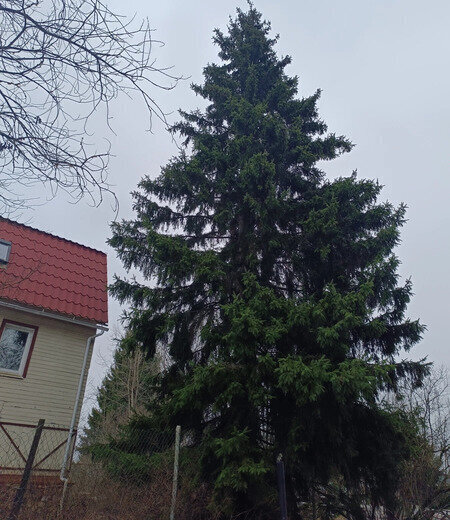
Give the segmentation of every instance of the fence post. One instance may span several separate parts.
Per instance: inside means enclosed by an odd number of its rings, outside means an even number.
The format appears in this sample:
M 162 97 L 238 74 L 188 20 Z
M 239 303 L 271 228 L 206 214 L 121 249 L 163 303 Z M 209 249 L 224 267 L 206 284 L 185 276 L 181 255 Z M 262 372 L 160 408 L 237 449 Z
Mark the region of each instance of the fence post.
M 173 480 L 172 497 L 170 515 L 170 520 L 174 520 L 175 516 L 176 498 L 177 494 L 178 480 L 179 459 L 180 439 L 181 425 L 177 425 L 175 433 L 175 446 L 174 465 Z
M 45 422 L 45 419 L 40 419 L 37 425 L 31 447 L 28 455 L 21 482 L 14 498 L 13 505 L 8 520 L 17 520 L 21 508 L 23 504 L 24 498 L 26 492 L 34 461 Z
M 280 453 L 277 458 L 277 475 L 279 494 L 279 499 L 281 515 L 281 520 L 287 520 L 287 503 L 286 496 L 285 475 L 285 471 L 283 459 Z
M 66 473 L 67 467 L 63 465 L 63 467 L 61 471 L 61 476 L 64 472 L 64 476 L 60 477 L 62 482 L 63 482 L 63 486 L 60 501 L 59 506 L 58 519 L 62 514 L 64 509 L 64 505 L 67 492 L 67 489 L 69 481 L 68 474 Z M 75 430 L 72 435 L 72 449 L 69 456 L 70 462 L 69 471 L 71 466 L 73 458 L 73 454 L 75 450 L 76 434 Z

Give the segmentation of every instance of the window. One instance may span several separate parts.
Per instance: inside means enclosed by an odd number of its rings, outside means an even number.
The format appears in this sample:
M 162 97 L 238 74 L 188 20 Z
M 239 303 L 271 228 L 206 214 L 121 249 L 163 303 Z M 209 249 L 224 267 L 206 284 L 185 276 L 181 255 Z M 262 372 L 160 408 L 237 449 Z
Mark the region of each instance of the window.
M 0 373 L 18 375 L 25 378 L 29 361 L 34 344 L 37 327 L 22 324 L 15 322 L 4 320 L 0 329 Z
M 11 246 L 12 246 L 11 242 L 1 239 L 0 240 L 0 265 L 7 265 L 9 261 L 9 258 L 11 250 Z

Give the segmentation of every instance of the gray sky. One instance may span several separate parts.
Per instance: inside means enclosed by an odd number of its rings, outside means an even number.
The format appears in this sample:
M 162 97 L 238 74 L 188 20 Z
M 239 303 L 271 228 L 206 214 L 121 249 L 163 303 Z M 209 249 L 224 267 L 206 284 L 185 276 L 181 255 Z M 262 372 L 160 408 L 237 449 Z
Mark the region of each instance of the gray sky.
M 330 131 L 345 135 L 357 145 L 352 152 L 323 166 L 330 177 L 349 174 L 356 168 L 360 177 L 376 178 L 385 186 L 381 197 L 397 204 L 403 201 L 409 208 L 398 253 L 402 262 L 401 276 L 412 277 L 415 295 L 408 311 L 412 318 L 419 317 L 429 327 L 422 342 L 410 355 L 415 358 L 426 355 L 438 364 L 450 362 L 447 337 L 450 253 L 449 169 L 450 85 L 449 61 L 450 39 L 450 2 L 446 0 L 340 0 L 278 0 L 255 0 L 255 5 L 272 24 L 274 33 L 280 33 L 279 54 L 291 54 L 293 61 L 287 73 L 300 76 L 300 96 L 312 94 L 318 87 L 323 90 L 320 111 Z M 242 0 L 181 1 L 173 0 L 157 3 L 140 0 L 109 0 L 110 6 L 118 12 L 129 15 L 148 16 L 155 31 L 154 37 L 165 42 L 165 47 L 153 49 L 160 66 L 174 65 L 173 73 L 191 77 L 169 92 L 154 91 L 154 97 L 175 122 L 177 108 L 194 109 L 201 101 L 189 89 L 190 81 L 201 82 L 202 69 L 208 62 L 218 60 L 211 39 L 213 27 L 225 28 L 229 15 L 233 15 L 237 6 L 245 9 L 247 3 Z M 110 177 L 120 202 L 120 218 L 132 218 L 130 193 L 144 174 L 157 175 L 159 170 L 176 151 L 175 145 L 159 124 L 154 124 L 152 134 L 145 131 L 147 124 L 142 104 L 123 97 L 112 106 L 114 135 L 108 131 L 100 117 L 92 122 L 93 138 L 101 148 L 104 137 L 111 141 L 114 155 L 110 167 Z M 113 213 L 108 204 L 92 209 L 84 202 L 72 205 L 62 196 L 22 215 L 36 227 L 108 252 L 109 274 L 124 272 L 112 250 L 105 245 Z M 97 342 L 91 368 L 89 392 L 99 383 L 111 358 L 112 342 L 110 333 Z M 110 324 L 113 332 L 120 313 L 119 304 L 110 300 Z

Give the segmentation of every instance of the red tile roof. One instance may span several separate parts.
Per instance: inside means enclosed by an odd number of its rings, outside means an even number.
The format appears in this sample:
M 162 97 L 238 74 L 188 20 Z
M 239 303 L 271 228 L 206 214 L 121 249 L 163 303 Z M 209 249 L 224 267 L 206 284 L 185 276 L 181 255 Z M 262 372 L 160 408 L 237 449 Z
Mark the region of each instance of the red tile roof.
M 0 299 L 5 300 L 88 321 L 105 324 L 108 320 L 107 307 L 107 266 L 105 253 L 90 248 L 36 229 L 0 217 L 0 238 L 12 242 L 12 246 L 8 266 L 0 270 Z

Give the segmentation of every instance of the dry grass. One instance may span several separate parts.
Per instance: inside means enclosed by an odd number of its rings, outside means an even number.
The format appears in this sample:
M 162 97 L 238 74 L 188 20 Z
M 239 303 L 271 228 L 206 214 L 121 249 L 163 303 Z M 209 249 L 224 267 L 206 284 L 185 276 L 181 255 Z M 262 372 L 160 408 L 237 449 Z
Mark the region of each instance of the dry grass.
M 35 485 L 31 482 L 28 487 L 24 503 L 19 516 L 19 520 L 54 520 L 57 516 L 59 503 L 59 499 L 62 486 L 39 486 Z M 2 485 L 0 488 L 0 518 L 3 520 L 8 518 L 17 488 L 17 485 Z
M 72 475 L 72 484 L 67 495 L 67 499 L 65 509 L 64 520 L 71 520 L 77 518 L 81 520 L 106 519 L 111 520 L 115 519 L 128 520 L 139 518 L 168 518 L 170 509 L 171 485 L 171 475 L 162 471 L 149 482 L 138 486 L 130 482 L 118 482 L 111 479 L 99 464 L 88 463 L 75 466 Z
M 137 485 L 130 482 L 119 482 L 110 478 L 101 465 L 89 462 L 74 465 L 62 515 L 59 516 L 59 503 L 63 486 L 44 487 L 31 484 L 27 493 L 25 502 L 18 520 L 112 520 L 134 520 L 142 518 L 146 520 L 160 520 L 169 518 L 172 487 L 172 468 L 162 468 L 147 482 L 141 485 Z M 203 486 L 194 487 L 189 481 L 181 479 L 177 503 L 176 520 L 214 520 L 206 508 L 208 493 Z M 0 490 L 0 519 L 7 519 L 10 510 L 15 490 L 12 486 L 7 487 L 3 486 Z

